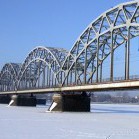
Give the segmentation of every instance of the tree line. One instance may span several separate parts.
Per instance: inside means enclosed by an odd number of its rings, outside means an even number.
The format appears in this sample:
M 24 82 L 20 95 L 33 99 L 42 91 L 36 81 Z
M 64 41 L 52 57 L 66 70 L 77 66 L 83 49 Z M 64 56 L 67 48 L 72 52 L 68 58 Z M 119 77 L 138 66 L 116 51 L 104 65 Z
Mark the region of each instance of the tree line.
M 139 103 L 139 96 L 130 96 L 128 93 L 124 92 L 126 93 L 118 93 L 115 95 L 105 94 L 101 94 L 97 93 L 99 94 L 95 93 L 96 94 L 92 93 L 91 96 L 91 102 L 96 102 L 111 103 Z

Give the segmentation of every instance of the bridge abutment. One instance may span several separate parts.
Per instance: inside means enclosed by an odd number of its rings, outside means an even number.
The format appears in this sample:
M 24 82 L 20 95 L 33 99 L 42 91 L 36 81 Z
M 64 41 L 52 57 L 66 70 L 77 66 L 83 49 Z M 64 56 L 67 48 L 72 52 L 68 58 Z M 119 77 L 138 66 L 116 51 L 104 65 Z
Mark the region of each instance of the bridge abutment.
M 70 112 L 90 112 L 90 98 L 87 94 L 86 96 L 86 93 L 82 93 L 84 94 L 67 94 L 69 95 L 65 94 L 64 95 L 62 94 L 63 95 L 59 94 L 55 94 L 53 97 L 53 102 L 50 107 L 49 110 L 50 111 L 55 111 Z
M 16 95 L 12 95 L 11 97 L 11 101 L 9 102 L 9 106 L 36 106 L 37 103 L 36 96 L 24 96 Z

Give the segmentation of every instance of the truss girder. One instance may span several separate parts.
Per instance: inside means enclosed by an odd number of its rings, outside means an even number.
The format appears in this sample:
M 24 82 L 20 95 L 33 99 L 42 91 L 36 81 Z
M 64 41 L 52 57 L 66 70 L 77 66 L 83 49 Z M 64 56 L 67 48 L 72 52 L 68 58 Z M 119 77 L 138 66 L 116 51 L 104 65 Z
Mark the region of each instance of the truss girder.
M 116 48 L 125 43 L 126 45 L 126 60 L 125 79 L 129 79 L 129 57 L 130 43 L 130 39 L 131 39 L 139 35 L 139 2 L 135 1 L 131 1 L 131 2 L 124 3 L 117 6 L 105 12 L 92 22 L 79 37 L 72 48 L 64 62 L 62 66 L 62 70 L 64 70 L 65 74 L 65 78 L 62 84 L 63 86 L 66 85 L 77 84 L 75 85 L 84 84 L 88 84 L 94 82 L 101 82 L 102 76 L 102 65 L 104 60 L 110 55 L 111 59 L 110 74 L 110 79 L 112 82 L 113 78 L 113 62 L 114 52 Z
M 19 89 L 28 88 L 36 88 L 37 86 L 40 87 L 45 87 L 55 86 L 59 85 L 60 78 L 59 76 L 59 72 L 61 69 L 61 65 L 63 62 L 67 53 L 68 52 L 64 49 L 60 48 L 56 48 L 44 47 L 40 46 L 34 49 L 29 53 L 22 66 L 19 73 L 17 86 Z M 43 73 L 42 77 L 39 76 Z M 47 83 L 44 82 L 47 80 Z M 49 75 L 49 80 L 48 78 Z
M 12 63 L 8 63 L 4 65 L 1 71 L 0 76 L 0 90 L 3 91 L 12 91 L 17 89 L 16 83 L 17 85 L 18 72 L 21 66 L 21 64 Z
M 119 46 L 124 45 L 125 47 L 125 80 L 129 79 L 130 40 L 135 37 L 139 36 L 139 1 L 132 1 L 130 2 L 124 3 L 110 9 L 102 14 L 89 25 L 78 38 L 72 48 L 69 52 L 62 48 L 44 47 L 40 46 L 32 50 L 28 55 L 22 65 L 20 64 L 6 64 L 3 68 L 0 74 L 0 88 L 2 91 L 17 90 L 32 88 L 49 87 L 47 88 L 58 86 L 64 86 L 88 84 L 102 82 L 102 74 L 103 64 L 106 58 L 110 57 L 110 77 L 109 81 L 113 81 L 113 76 L 114 68 L 113 70 L 114 62 L 114 55 L 115 51 Z

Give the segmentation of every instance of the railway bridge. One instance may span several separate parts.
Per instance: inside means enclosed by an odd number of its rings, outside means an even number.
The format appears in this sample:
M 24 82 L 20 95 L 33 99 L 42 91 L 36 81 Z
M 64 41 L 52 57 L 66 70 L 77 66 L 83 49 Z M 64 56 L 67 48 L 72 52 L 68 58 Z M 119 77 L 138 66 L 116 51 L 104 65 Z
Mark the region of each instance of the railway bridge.
M 42 46 L 38 46 L 30 52 L 22 64 L 16 63 L 6 63 L 3 67 L 0 73 L 0 95 L 11 95 L 52 93 L 57 93 L 60 94 L 54 97 L 59 101 L 64 100 L 64 107 L 66 104 L 71 105 L 67 102 L 77 102 L 81 105 L 85 104 L 89 109 L 89 96 L 87 96 L 86 92 L 109 90 L 128 89 L 139 89 L 139 68 L 137 62 L 133 64 L 131 58 L 131 53 L 136 53 L 135 46 L 137 42 L 139 35 L 139 1 L 130 1 L 132 2 L 123 3 L 116 6 L 103 13 L 97 18 L 93 21 L 90 24 L 77 39 L 74 44 L 70 51 L 68 51 L 63 48 L 58 48 Z M 122 56 L 123 59 L 122 64 L 116 65 L 116 58 Z M 77 101 L 81 101 L 80 103 Z M 134 69 L 136 72 L 135 74 Z

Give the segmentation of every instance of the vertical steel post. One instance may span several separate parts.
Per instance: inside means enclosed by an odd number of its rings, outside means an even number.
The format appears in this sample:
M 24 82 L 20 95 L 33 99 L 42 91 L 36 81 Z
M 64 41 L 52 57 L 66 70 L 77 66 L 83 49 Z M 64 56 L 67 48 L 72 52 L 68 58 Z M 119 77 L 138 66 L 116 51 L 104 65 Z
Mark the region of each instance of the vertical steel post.
M 51 83 L 53 87 L 53 76 L 54 78 L 53 74 L 53 70 L 51 68 Z
M 2 86 L 2 92 L 4 90 L 3 87 L 3 83 Z
M 111 53 L 110 66 L 110 81 L 113 81 L 113 68 L 114 64 L 113 66 L 114 62 L 113 63 L 114 59 L 114 55 L 113 42 L 113 30 L 111 33 Z
M 39 79 L 40 72 L 40 68 L 39 66 L 38 73 L 38 89 L 40 85 L 40 77 Z
M 54 75 L 55 77 L 55 87 L 57 85 L 56 82 L 56 75 Z
M 29 76 L 29 88 L 31 88 L 31 66 L 30 64 Z
M 47 66 L 47 87 L 48 87 L 49 75 L 49 66 Z
M 97 40 L 97 47 L 96 60 L 97 60 L 96 65 L 96 82 L 98 82 L 99 67 L 98 68 L 99 64 L 99 37 Z
M 84 84 L 86 84 L 86 76 L 87 64 L 87 48 L 85 48 L 85 56 L 84 63 L 85 61 L 84 68 Z
M 94 75 L 93 70 L 94 72 L 94 61 L 92 61 L 91 64 L 92 75 L 90 76 L 92 76 L 91 79 L 91 83 L 93 83 L 93 79 Z
M 70 84 L 72 84 L 72 69 L 70 72 Z
M 26 70 L 25 81 L 25 89 L 27 89 L 27 72 Z
M 65 64 L 67 65 L 66 68 L 66 76 L 65 76 L 67 79 L 67 87 L 69 83 L 70 84 L 71 84 L 70 79 L 70 72 L 67 71 L 68 68 L 69 70 L 69 56 L 68 58 L 68 62 Z
M 100 69 L 100 83 L 102 80 L 102 62 L 101 60 Z
M 49 88 L 51 84 L 51 70 L 49 66 Z
M 127 32 L 127 41 L 125 47 L 126 51 L 125 49 L 125 80 L 128 80 L 129 78 L 129 65 L 130 51 L 130 27 L 128 27 Z
M 43 70 L 43 84 L 42 82 L 44 88 L 45 86 L 45 67 Z
M 77 84 L 77 58 L 75 61 L 75 67 L 74 71 L 75 75 L 75 84 Z
M 67 84 L 68 86 L 69 78 L 69 72 L 68 75 L 65 76 L 67 79 Z M 67 76 L 68 77 L 66 77 L 66 76 Z
M 62 85 L 62 72 L 61 70 L 61 74 L 60 79 L 61 77 L 60 81 L 61 81 L 60 85 Z

